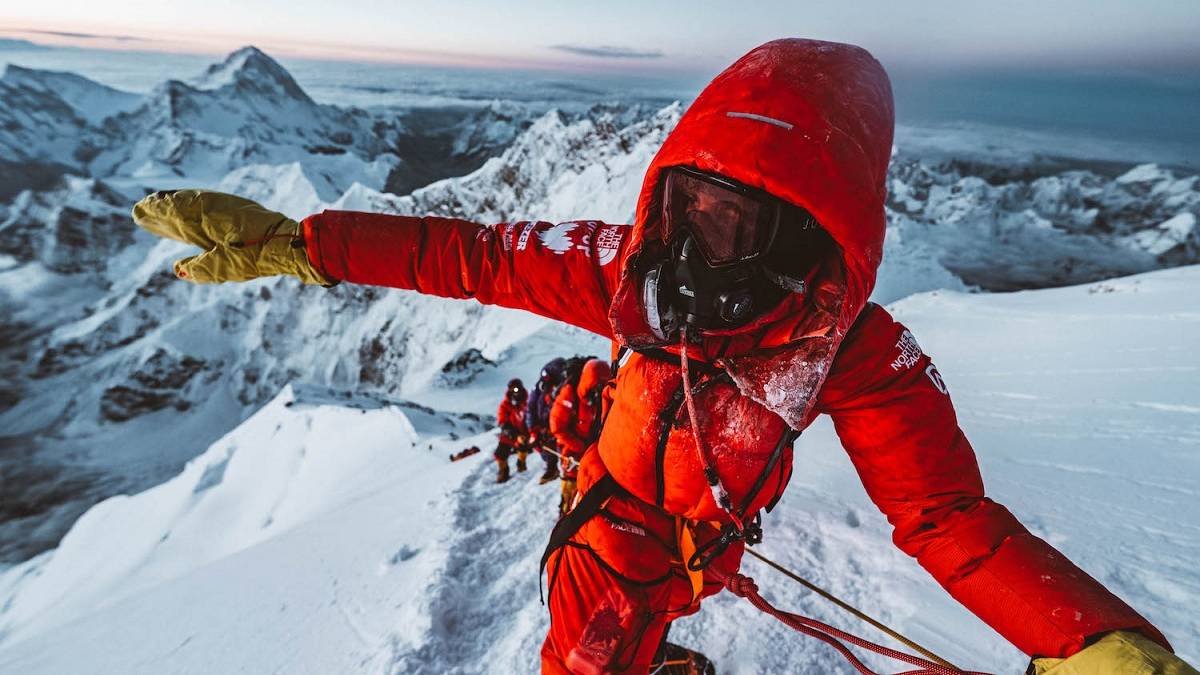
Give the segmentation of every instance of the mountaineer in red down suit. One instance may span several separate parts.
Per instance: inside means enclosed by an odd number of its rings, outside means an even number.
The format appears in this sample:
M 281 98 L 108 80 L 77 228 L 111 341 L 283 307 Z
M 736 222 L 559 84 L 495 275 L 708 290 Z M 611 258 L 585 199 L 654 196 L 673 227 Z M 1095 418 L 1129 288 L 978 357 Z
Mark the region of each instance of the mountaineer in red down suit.
M 458 219 L 325 211 L 298 223 L 228 195 L 193 191 L 155 193 L 134 207 L 135 221 L 154 232 L 200 245 L 207 252 L 175 263 L 178 276 L 198 282 L 238 280 L 271 274 L 294 274 L 307 283 L 345 282 L 393 287 L 523 309 L 607 336 L 621 347 L 612 398 L 598 442 L 586 451 L 579 470 L 577 507 L 557 527 L 547 566 L 551 628 L 543 647 L 543 672 L 646 672 L 669 620 L 697 611 L 702 597 L 719 591 L 721 578 L 738 568 L 744 545 L 736 535 L 753 531 L 755 516 L 779 496 L 791 476 L 793 438 L 819 415 L 828 414 L 870 497 L 893 525 L 895 545 L 912 555 L 951 595 L 1035 660 L 1037 672 L 1189 672 L 1154 626 L 985 495 L 973 450 L 959 427 L 944 383 L 911 334 L 869 299 L 882 253 L 887 168 L 892 147 L 893 107 L 889 81 L 881 66 L 863 49 L 842 44 L 788 38 L 757 47 L 716 77 L 694 101 L 647 170 L 633 224 L 517 222 L 486 226 Z
M 517 456 L 517 472 L 526 471 L 526 458 L 528 454 L 528 432 L 526 425 L 527 392 L 519 378 L 508 381 L 505 394 L 498 408 L 497 415 L 497 425 L 500 429 L 498 444 L 493 454 L 498 466 L 497 483 L 505 483 L 510 477 L 508 458 L 515 452 Z
M 554 436 L 560 457 L 560 474 L 562 478 L 562 497 L 560 503 L 560 511 L 565 514 L 573 505 L 577 490 L 577 475 L 579 463 L 585 452 L 599 437 L 602 420 L 602 392 L 612 376 L 608 362 L 594 358 L 588 360 L 583 366 L 577 382 L 566 381 L 559 389 L 552 406 L 550 416 L 550 429 Z

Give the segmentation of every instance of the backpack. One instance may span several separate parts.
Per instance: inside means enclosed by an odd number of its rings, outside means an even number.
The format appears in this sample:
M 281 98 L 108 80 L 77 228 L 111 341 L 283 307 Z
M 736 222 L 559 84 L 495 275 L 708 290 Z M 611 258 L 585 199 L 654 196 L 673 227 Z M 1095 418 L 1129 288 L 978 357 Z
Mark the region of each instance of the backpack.
M 577 355 L 572 357 L 565 359 L 562 370 L 562 377 L 560 381 L 554 389 L 551 396 L 551 400 L 555 400 L 562 389 L 565 385 L 570 384 L 574 386 L 578 385 L 584 365 L 590 360 L 597 357 L 591 356 L 583 356 Z

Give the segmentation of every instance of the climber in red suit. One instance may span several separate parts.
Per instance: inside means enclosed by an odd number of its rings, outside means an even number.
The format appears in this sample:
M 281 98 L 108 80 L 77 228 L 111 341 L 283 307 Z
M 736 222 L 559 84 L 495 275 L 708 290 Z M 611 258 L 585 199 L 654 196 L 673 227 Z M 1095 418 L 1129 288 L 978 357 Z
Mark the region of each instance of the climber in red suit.
M 844 44 L 788 39 L 757 47 L 719 75 L 698 97 L 665 142 L 646 173 L 633 224 L 519 222 L 485 226 L 457 219 L 326 211 L 297 223 L 241 213 L 231 235 L 200 216 L 224 204 L 210 193 L 158 193 L 134 209 L 137 221 L 152 231 L 200 244 L 210 252 L 176 263 L 177 275 L 203 283 L 290 272 L 310 283 L 344 282 L 386 286 L 522 309 L 612 338 L 618 363 L 599 438 L 581 459 L 576 509 L 562 520 L 547 554 L 551 628 L 542 651 L 544 673 L 647 672 L 668 622 L 694 611 L 740 563 L 745 538 L 756 533 L 756 515 L 778 498 L 791 476 L 793 438 L 822 413 L 829 416 L 869 495 L 894 527 L 894 543 L 913 557 L 955 598 L 1027 654 L 1037 657 L 1038 673 L 1059 662 L 1099 666 L 1095 672 L 1126 672 L 1129 654 L 1160 669 L 1135 672 L 1193 672 L 1169 653 L 1166 639 L 1148 621 L 986 496 L 972 447 L 958 426 L 946 385 L 914 336 L 869 300 L 882 254 L 887 167 L 892 148 L 893 108 L 889 78 L 866 50 Z M 229 248 L 223 241 L 249 242 L 257 245 Z
M 527 392 L 521 380 L 514 378 L 508 382 L 504 396 L 497 410 L 497 425 L 500 430 L 497 447 L 493 454 L 498 466 L 497 483 L 503 483 L 509 480 L 510 474 L 508 459 L 513 453 L 517 454 L 517 472 L 526 471 L 526 459 L 529 449 L 526 421 Z
M 565 513 L 573 504 L 577 491 L 577 478 L 579 462 L 586 451 L 598 439 L 602 421 L 602 393 L 611 376 L 608 362 L 594 358 L 588 360 L 583 366 L 577 381 L 565 381 L 559 389 L 551 408 L 549 422 L 550 430 L 554 436 L 560 457 L 560 474 L 562 478 L 562 496 L 559 510 Z

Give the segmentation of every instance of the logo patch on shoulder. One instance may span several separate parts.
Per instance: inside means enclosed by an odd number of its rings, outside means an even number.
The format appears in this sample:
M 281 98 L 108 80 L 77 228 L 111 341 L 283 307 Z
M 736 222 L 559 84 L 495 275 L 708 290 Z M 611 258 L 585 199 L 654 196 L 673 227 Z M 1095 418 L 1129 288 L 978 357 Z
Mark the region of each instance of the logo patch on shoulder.
M 915 365 L 920 359 L 923 353 L 921 348 L 910 331 L 904 330 L 894 347 L 899 351 L 897 355 L 890 365 L 894 371 L 898 371 L 908 369 Z
M 595 236 L 594 245 L 600 266 L 605 266 L 611 263 L 615 259 L 624 235 L 623 229 L 615 226 L 607 226 L 598 230 Z
M 557 254 L 562 255 L 566 253 L 574 247 L 575 243 L 570 235 L 582 224 L 576 221 L 571 221 L 553 225 L 546 229 L 536 232 L 543 246 Z
M 925 370 L 925 374 L 930 380 L 938 391 L 943 394 L 948 394 L 947 388 L 940 374 L 934 365 L 930 364 Z

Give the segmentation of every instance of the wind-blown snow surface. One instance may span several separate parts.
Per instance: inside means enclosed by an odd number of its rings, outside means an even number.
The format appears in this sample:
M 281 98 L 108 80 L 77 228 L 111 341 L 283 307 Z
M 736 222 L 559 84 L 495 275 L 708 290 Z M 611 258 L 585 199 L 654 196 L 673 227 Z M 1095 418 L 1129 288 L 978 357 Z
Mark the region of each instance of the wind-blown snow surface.
M 480 430 L 477 421 L 380 399 L 356 400 L 311 388 L 285 391 L 165 484 L 135 496 L 108 499 L 83 516 L 58 548 L 0 576 L 0 670 L 7 672 L 211 673 L 224 672 L 512 673 L 533 671 L 548 617 L 538 602 L 536 568 L 556 499 L 555 486 L 537 486 L 532 471 L 503 486 L 492 483 L 494 469 L 487 452 L 454 464 L 445 455 L 471 442 L 487 448 L 492 434 L 456 438 Z M 1200 576 L 1193 562 L 1200 556 L 1200 394 L 1194 384 L 1200 372 L 1200 309 L 1194 298 L 1200 267 L 1189 267 L 1074 287 L 1007 294 L 924 293 L 891 306 L 935 359 L 956 400 L 961 422 L 976 448 L 990 494 L 1164 629 L 1184 659 L 1200 658 Z M 763 552 L 904 631 L 958 664 L 1003 673 L 1020 671 L 1026 660 L 952 600 L 889 542 L 887 526 L 866 498 L 828 423 L 819 422 L 799 442 L 794 479 L 778 509 L 767 517 Z M 723 593 L 672 630 L 675 640 L 707 651 L 724 673 L 849 672 L 831 649 L 789 631 L 736 598 Z M 866 628 L 749 558 L 743 565 L 775 603 L 875 637 Z M 561 349 L 562 336 L 533 337 L 505 353 L 521 369 Z M 468 398 L 488 399 L 502 375 L 462 390 Z

